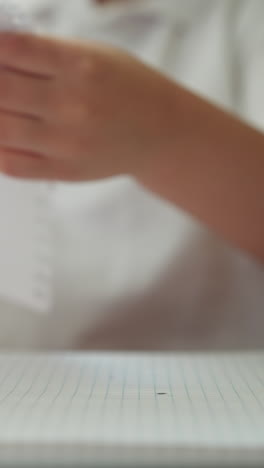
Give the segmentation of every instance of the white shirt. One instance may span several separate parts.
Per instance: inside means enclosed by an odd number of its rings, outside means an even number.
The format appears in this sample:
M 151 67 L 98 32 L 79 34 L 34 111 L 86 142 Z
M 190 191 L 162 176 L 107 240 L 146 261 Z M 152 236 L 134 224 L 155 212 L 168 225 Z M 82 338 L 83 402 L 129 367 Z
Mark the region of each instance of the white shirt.
M 54 310 L 50 315 L 42 316 L 4 303 L 1 308 L 0 346 L 45 347 L 59 348 L 66 347 L 162 348 L 253 347 L 264 345 L 264 270 L 251 259 L 229 247 L 183 213 L 139 187 L 132 179 L 118 178 L 113 180 L 84 184 L 57 184 L 53 194 L 53 219 L 55 246 L 54 273 Z M 126 6 L 98 8 L 91 1 L 79 0 L 45 0 L 43 9 L 41 0 L 27 0 L 28 5 L 45 31 L 56 35 L 104 40 L 125 48 L 195 91 L 236 112 L 260 127 L 264 128 L 264 31 L 262 25 L 264 14 L 264 3 L 260 0 L 184 0 L 141 0 L 130 3 Z

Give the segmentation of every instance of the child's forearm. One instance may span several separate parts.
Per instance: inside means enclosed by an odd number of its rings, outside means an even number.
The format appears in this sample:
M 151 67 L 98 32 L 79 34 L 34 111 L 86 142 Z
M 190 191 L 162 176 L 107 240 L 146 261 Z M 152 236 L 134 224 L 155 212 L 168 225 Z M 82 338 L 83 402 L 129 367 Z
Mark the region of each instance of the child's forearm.
M 260 133 L 191 94 L 162 75 L 121 51 L 100 45 L 71 43 L 38 36 L 4 33 L 0 37 L 2 67 L 0 77 L 0 103 L 2 111 L 0 118 L 0 170 L 10 176 L 29 179 L 74 180 L 94 180 L 126 173 L 136 177 L 149 188 L 192 214 L 239 247 L 246 249 L 264 262 L 264 136 Z
M 264 135 L 210 104 L 180 88 L 175 87 L 174 92 L 171 88 L 171 96 L 175 93 L 168 106 L 170 116 L 171 138 L 168 129 L 168 120 L 164 119 L 166 123 L 166 128 L 159 130 L 167 135 L 167 144 L 162 153 L 156 157 L 152 172 L 143 176 L 142 181 L 146 186 L 193 215 L 206 224 L 222 236 L 240 248 L 244 249 L 264 261 Z

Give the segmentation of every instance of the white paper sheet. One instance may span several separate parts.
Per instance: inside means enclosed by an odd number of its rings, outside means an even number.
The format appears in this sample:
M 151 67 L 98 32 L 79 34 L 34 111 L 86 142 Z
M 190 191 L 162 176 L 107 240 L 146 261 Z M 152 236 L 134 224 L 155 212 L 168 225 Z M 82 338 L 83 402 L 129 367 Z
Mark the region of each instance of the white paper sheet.
M 32 462 L 36 467 L 40 463 L 57 462 L 65 466 L 71 463 L 75 466 L 82 463 L 86 466 L 138 465 L 207 466 L 206 463 L 213 462 L 213 466 L 221 465 L 244 466 L 264 465 L 264 354 L 207 355 L 105 354 L 44 355 L 1 355 L 0 360 L 0 466 L 6 461 Z
M 0 297 L 6 300 L 26 306 L 36 310 L 48 310 L 51 304 L 51 242 L 48 215 L 48 184 L 43 184 L 19 181 L 0 175 Z

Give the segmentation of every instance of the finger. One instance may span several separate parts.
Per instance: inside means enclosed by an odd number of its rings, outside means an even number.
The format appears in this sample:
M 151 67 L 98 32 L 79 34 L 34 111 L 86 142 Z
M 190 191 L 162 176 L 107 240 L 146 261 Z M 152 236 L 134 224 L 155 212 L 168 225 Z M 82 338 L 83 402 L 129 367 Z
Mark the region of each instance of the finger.
M 0 64 L 19 70 L 30 73 L 39 75 L 45 77 L 51 77 L 56 76 L 63 66 L 65 61 L 65 43 L 62 41 L 50 38 L 35 35 L 27 33 L 15 33 L 5 32 L 0 34 Z M 67 54 L 69 54 L 71 49 L 71 43 L 69 43 L 67 49 Z
M 51 148 L 56 146 L 54 143 L 56 139 L 56 135 L 52 131 L 44 122 L 27 118 L 23 116 L 8 114 L 2 112 L 0 115 L 0 146 L 9 149 L 33 152 L 39 154 L 49 155 Z
M 8 150 L 4 148 L 0 148 L 0 172 L 11 177 L 15 178 L 37 180 L 62 181 L 66 181 L 70 182 L 83 180 L 82 176 L 82 172 L 77 170 L 77 168 L 62 161 L 58 161 L 55 159 L 46 157 L 42 155 L 27 152 Z
M 6 69 L 0 69 L 0 108 L 6 110 L 18 113 L 25 114 L 29 116 L 43 118 L 47 117 L 51 111 L 51 106 L 53 101 L 52 96 L 52 82 L 49 80 L 44 80 L 30 76 L 13 72 Z
M 55 180 L 55 172 L 52 166 L 52 160 L 42 156 L 33 154 L 13 151 L 12 150 L 0 149 L 0 171 L 5 174 L 11 177 L 25 179 L 50 180 Z

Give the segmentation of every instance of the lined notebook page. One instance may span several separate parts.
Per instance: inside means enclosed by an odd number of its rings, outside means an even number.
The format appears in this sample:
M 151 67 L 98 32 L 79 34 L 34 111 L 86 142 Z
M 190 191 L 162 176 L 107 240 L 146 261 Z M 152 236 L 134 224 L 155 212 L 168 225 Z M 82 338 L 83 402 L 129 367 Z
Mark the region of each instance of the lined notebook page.
M 95 466 L 102 464 L 111 465 L 110 461 L 124 464 L 140 462 L 153 464 L 160 462 L 175 465 L 185 462 L 191 465 L 195 462 L 220 461 L 235 465 L 247 461 L 251 466 L 264 461 L 264 354 L 209 355 L 105 354 L 60 355 L 2 355 L 0 361 L 0 463 L 7 460 L 45 461 L 56 460 L 66 464 L 71 462 Z
M 29 182 L 23 182 L 11 179 L 0 175 L 0 294 L 1 298 L 29 307 L 35 310 L 46 310 L 50 307 L 51 299 L 51 262 L 50 258 L 51 244 L 48 216 L 48 189 L 47 184 L 36 184 Z

